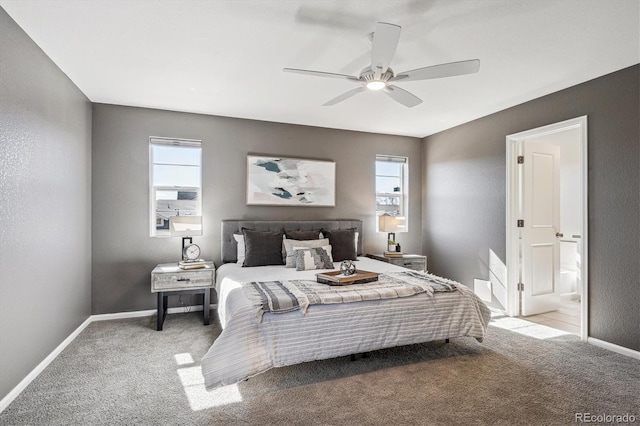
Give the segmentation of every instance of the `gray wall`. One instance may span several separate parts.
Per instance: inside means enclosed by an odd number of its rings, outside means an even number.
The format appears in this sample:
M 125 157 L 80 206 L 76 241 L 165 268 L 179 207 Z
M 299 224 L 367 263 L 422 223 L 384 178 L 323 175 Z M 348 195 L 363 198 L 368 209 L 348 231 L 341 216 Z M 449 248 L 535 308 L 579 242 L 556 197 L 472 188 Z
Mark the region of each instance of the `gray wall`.
M 12 389 L 84 321 L 90 316 L 91 220 L 91 103 L 0 7 L 0 367 L 0 399 Z
M 149 233 L 149 135 L 203 140 L 203 213 L 204 235 L 193 239 L 203 250 L 203 257 L 220 262 L 220 220 L 227 219 L 326 219 L 355 218 L 364 221 L 364 252 L 379 251 L 385 248 L 386 234 L 375 233 L 375 154 L 391 154 L 409 157 L 410 192 L 409 225 L 412 232 L 397 235 L 405 252 L 420 252 L 422 244 L 421 223 L 421 195 L 422 141 L 416 138 L 363 133 L 121 106 L 93 104 L 93 123 L 92 284 L 92 314 L 155 309 L 155 297 L 150 292 L 150 270 L 158 263 L 179 260 L 181 243 L 179 238 L 150 238 Z M 247 206 L 245 202 L 246 158 L 247 153 L 253 153 L 335 160 L 337 182 L 336 207 L 281 207 Z
M 589 336 L 635 350 L 640 350 L 640 199 L 640 66 L 636 65 L 425 138 L 423 147 L 424 161 L 423 249 L 429 257 L 429 268 L 436 273 L 458 280 L 472 287 L 474 277 L 489 280 L 487 261 L 490 249 L 505 263 L 505 139 L 507 135 L 584 115 L 588 116 L 589 279 Z

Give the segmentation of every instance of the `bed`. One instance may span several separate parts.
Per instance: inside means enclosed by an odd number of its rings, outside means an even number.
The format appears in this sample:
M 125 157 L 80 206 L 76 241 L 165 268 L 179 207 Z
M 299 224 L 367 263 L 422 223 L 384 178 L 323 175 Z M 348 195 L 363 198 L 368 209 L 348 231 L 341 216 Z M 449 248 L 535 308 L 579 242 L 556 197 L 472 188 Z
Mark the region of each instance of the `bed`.
M 201 365 L 207 389 L 238 382 L 273 368 L 306 362 L 368 352 L 385 348 L 467 336 L 482 340 L 485 336 L 490 316 L 489 309 L 471 290 L 458 283 L 454 291 L 424 292 L 409 296 L 377 300 L 367 300 L 350 303 L 314 304 L 305 309 L 282 313 L 265 312 L 258 315 L 246 287 L 255 282 L 301 282 L 316 283 L 316 274 L 330 269 L 298 270 L 280 265 L 244 267 L 236 262 L 239 253 L 237 237 L 243 228 L 268 233 L 283 229 L 290 231 L 335 230 L 334 234 L 348 230 L 356 231 L 356 238 L 354 244 L 357 268 L 390 276 L 408 273 L 406 269 L 391 264 L 362 257 L 362 223 L 356 220 L 308 221 L 237 221 L 222 221 L 222 265 L 216 270 L 217 312 L 222 331 L 202 360 Z M 341 261 L 336 261 L 331 269 L 339 269 Z

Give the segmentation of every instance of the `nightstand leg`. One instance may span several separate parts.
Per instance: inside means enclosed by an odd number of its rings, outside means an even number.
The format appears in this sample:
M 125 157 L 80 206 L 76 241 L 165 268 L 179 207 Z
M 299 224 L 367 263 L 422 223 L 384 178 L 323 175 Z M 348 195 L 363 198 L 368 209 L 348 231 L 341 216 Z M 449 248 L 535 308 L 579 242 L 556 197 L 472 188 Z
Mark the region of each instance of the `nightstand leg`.
M 210 289 L 205 289 L 204 294 L 203 308 L 204 326 L 209 325 L 210 319 Z
M 168 295 L 167 295 L 162 292 L 158 292 L 157 295 L 158 299 L 157 300 L 157 331 L 163 331 L 163 324 L 167 314 L 168 299 Z
M 157 296 L 157 331 L 162 331 L 163 328 L 164 314 L 163 293 L 158 291 Z

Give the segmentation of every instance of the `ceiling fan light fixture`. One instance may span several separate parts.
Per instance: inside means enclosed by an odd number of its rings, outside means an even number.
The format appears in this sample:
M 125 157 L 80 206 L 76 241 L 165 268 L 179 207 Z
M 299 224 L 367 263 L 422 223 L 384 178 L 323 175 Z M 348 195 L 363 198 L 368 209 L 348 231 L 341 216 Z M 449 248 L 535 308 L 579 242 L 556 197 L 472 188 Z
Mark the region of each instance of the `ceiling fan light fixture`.
M 372 81 L 369 81 L 366 85 L 367 89 L 375 91 L 383 89 L 387 84 L 383 81 L 376 80 Z

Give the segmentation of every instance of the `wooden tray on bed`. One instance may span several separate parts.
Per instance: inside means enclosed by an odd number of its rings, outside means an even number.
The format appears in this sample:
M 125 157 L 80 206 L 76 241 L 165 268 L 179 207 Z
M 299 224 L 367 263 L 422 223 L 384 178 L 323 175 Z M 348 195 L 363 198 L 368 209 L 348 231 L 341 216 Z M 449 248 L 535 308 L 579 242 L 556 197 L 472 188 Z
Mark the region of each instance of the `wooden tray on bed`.
M 371 272 L 362 270 L 358 270 L 355 274 L 347 276 L 343 275 L 340 271 L 332 271 L 316 274 L 317 278 L 317 282 L 330 285 L 338 286 L 338 285 L 342 286 L 346 285 L 367 283 L 369 282 L 378 281 L 378 273 Z

